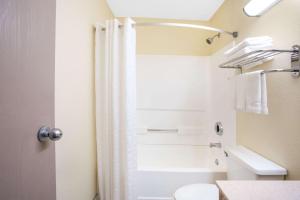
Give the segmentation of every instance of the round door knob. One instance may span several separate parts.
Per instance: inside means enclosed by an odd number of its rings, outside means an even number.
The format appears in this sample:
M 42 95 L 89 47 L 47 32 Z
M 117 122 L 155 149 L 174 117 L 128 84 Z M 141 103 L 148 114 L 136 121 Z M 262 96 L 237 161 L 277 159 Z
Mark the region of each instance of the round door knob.
M 50 140 L 55 141 L 59 140 L 62 136 L 63 134 L 61 130 L 57 128 L 52 128 L 54 129 L 50 129 L 49 136 Z
M 56 128 L 52 128 L 52 129 L 46 126 L 44 126 L 40 128 L 38 132 L 38 140 L 41 142 L 45 142 L 49 140 L 50 139 L 52 141 L 56 141 L 60 139 L 62 137 L 63 133 L 60 129 Z

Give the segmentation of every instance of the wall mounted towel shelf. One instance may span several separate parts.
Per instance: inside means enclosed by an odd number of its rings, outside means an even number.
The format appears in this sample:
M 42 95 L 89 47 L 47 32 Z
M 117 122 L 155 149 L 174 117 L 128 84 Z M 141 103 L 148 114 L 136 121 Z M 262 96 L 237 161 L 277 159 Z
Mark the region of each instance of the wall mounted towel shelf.
M 265 70 L 261 73 L 283 72 L 291 72 L 293 77 L 299 77 L 300 75 L 300 47 L 299 45 L 295 45 L 289 50 L 281 50 L 277 49 L 263 50 L 256 50 L 233 59 L 219 65 L 220 68 L 239 69 L 242 71 L 243 67 L 254 63 L 258 63 L 279 54 L 286 53 L 292 54 L 291 55 L 291 68 L 285 69 L 277 69 Z

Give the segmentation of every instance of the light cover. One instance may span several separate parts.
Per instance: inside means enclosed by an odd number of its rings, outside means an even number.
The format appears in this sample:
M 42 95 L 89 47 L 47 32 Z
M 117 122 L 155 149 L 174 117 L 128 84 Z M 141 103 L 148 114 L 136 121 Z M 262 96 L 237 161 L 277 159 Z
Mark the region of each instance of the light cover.
M 268 10 L 273 6 L 282 0 L 250 0 L 250 1 L 244 8 L 244 12 L 249 16 L 259 16 L 261 15 Z

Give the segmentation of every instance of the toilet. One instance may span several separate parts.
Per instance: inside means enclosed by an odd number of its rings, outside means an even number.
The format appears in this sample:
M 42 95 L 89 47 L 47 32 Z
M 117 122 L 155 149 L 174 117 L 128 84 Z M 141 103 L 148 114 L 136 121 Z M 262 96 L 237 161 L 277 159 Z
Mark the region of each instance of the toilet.
M 234 147 L 230 147 L 225 150 L 227 157 L 227 179 L 230 180 L 283 180 L 285 175 L 287 174 L 287 170 L 271 161 L 252 151 L 242 146 L 236 146 Z M 174 194 L 174 200 L 219 200 L 219 190 L 215 184 L 201 184 L 193 184 L 184 186 L 176 190 Z
M 216 185 L 212 184 L 190 184 L 192 185 L 187 185 L 180 188 L 176 191 L 174 195 L 174 199 L 179 200 L 218 200 L 219 198 L 219 191 Z

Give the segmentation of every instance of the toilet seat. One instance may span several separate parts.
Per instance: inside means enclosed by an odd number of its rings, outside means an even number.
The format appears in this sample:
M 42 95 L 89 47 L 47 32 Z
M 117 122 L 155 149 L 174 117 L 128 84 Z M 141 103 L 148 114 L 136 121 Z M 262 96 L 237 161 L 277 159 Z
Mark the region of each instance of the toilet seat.
M 177 189 L 174 195 L 175 200 L 219 200 L 219 191 L 216 185 L 212 184 L 193 184 L 191 185 L 187 185 Z

